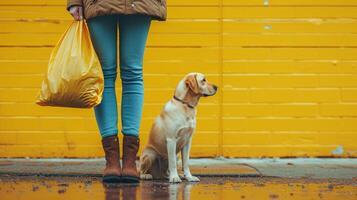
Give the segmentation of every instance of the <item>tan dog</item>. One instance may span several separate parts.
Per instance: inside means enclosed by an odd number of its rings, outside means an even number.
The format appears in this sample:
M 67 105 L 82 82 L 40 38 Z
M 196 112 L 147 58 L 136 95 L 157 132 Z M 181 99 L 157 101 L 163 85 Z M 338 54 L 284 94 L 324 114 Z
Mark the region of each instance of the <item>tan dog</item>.
M 149 136 L 148 144 L 143 151 L 140 160 L 141 165 L 140 168 L 141 179 L 151 179 L 168 178 L 170 182 L 182 182 L 177 171 L 177 154 L 181 151 L 182 167 L 184 171 L 184 178 L 188 181 L 200 181 L 197 177 L 191 175 L 188 163 L 189 161 L 189 154 L 191 146 L 192 136 L 196 127 L 196 107 L 201 96 L 205 97 L 214 95 L 217 91 L 217 86 L 208 83 L 206 80 L 204 75 L 200 73 L 189 73 L 180 81 L 176 88 L 174 97 L 165 105 L 161 113 L 156 119 L 152 126 Z

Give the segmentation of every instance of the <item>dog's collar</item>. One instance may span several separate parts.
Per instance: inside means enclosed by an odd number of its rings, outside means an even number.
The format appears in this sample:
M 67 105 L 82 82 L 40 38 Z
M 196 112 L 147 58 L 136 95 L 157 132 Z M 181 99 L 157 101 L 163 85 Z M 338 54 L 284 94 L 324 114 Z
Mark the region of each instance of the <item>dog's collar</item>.
M 174 95 L 173 98 L 178 101 L 182 103 L 182 104 L 186 104 L 189 108 L 194 109 L 195 107 L 191 105 L 187 102 L 184 101 L 180 99 Z

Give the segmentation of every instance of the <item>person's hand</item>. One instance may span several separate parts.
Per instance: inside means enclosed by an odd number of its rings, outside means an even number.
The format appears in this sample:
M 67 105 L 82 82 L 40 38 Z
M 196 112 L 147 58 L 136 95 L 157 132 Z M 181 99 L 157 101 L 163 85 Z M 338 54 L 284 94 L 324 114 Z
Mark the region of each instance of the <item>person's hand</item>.
M 72 15 L 75 20 L 82 20 L 83 18 L 83 10 L 82 6 L 71 6 L 69 10 L 70 14 Z

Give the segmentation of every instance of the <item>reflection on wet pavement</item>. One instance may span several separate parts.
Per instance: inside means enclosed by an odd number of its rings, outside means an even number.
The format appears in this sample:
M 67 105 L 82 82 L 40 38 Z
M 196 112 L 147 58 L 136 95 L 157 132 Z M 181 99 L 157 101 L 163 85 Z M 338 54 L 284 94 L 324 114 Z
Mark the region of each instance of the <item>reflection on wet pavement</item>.
M 322 179 L 318 180 L 306 179 L 257 178 L 231 178 L 209 177 L 201 177 L 201 182 L 197 183 L 192 183 L 184 182 L 180 184 L 172 184 L 162 181 L 143 181 L 139 184 L 135 185 L 121 184 L 102 184 L 101 178 L 81 177 L 28 177 L 0 176 L 0 199 L 74 199 L 78 200 L 83 199 L 99 199 L 114 200 L 123 199 L 127 200 L 142 199 L 149 200 L 153 199 L 158 200 L 197 200 L 201 199 L 205 200 L 218 199 L 289 199 L 316 199 L 357 199 L 357 180 L 347 179 Z

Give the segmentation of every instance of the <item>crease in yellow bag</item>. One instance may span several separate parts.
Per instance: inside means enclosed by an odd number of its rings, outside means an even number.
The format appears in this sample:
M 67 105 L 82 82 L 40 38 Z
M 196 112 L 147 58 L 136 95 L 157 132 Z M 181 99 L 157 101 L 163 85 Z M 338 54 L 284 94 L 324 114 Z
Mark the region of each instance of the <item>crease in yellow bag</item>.
M 48 64 L 48 68 L 39 93 L 36 98 L 36 104 L 43 106 L 56 106 L 65 107 L 86 108 L 90 108 L 101 103 L 104 87 L 104 82 L 103 73 L 96 53 L 93 47 L 87 25 L 83 19 L 79 21 L 73 21 L 72 23 L 61 37 L 51 54 Z

